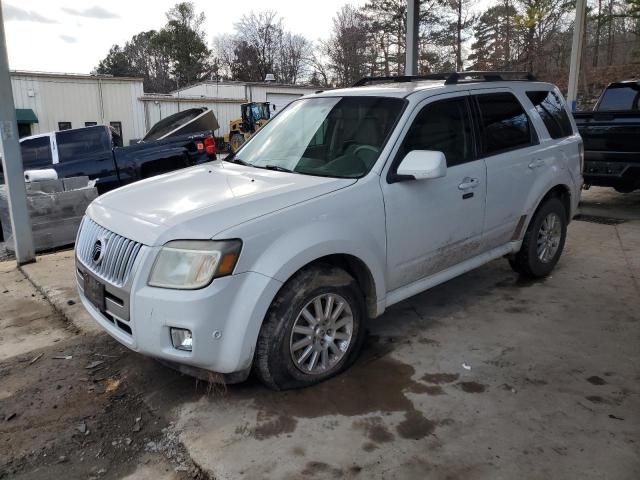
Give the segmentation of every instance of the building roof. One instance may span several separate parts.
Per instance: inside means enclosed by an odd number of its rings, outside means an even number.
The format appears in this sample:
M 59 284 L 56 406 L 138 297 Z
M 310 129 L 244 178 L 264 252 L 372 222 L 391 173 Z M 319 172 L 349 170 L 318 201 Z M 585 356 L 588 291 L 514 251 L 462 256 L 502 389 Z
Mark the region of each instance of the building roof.
M 177 89 L 170 93 L 177 93 L 194 87 L 200 85 L 212 85 L 249 86 L 280 87 L 296 89 L 311 90 L 318 88 L 310 85 L 287 84 L 272 82 L 260 82 L 238 81 L 224 81 L 207 80 L 199 82 Z
M 140 82 L 144 81 L 142 77 L 124 77 L 108 75 L 91 74 L 71 73 L 46 72 L 32 71 L 12 70 L 10 73 L 12 77 L 19 76 L 37 77 L 48 78 L 65 78 L 70 79 L 93 80 L 101 79 L 100 80 L 123 82 L 122 81 Z
M 142 101 L 167 102 L 181 102 L 185 103 L 190 102 L 203 102 L 226 103 L 234 103 L 238 104 L 247 102 L 247 100 L 243 98 L 222 98 L 216 97 L 194 96 L 176 96 L 169 94 L 162 94 L 146 93 L 142 96 L 138 98 Z

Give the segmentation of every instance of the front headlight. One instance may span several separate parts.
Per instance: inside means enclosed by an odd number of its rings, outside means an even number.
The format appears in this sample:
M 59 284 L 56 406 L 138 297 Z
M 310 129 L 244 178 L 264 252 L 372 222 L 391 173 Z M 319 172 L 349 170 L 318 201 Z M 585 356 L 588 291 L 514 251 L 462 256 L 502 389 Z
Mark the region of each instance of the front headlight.
M 238 260 L 242 244 L 241 240 L 212 241 L 192 240 L 179 240 L 169 242 L 162 247 L 156 259 L 149 276 L 148 285 L 155 287 L 177 289 L 198 289 L 207 286 L 215 278 L 231 274 Z

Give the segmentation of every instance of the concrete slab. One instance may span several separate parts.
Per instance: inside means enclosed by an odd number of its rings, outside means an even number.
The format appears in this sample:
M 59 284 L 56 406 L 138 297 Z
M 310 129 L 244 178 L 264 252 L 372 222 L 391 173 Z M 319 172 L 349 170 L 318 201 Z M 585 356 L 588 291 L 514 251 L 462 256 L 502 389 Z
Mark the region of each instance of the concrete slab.
M 639 387 L 640 294 L 631 277 L 640 271 L 629 263 L 621 247 L 630 248 L 640 235 L 635 226 L 618 238 L 616 227 L 575 221 L 571 227 L 567 250 L 557 270 L 547 280 L 529 283 L 519 280 L 501 260 L 397 305 L 370 325 L 371 341 L 362 359 L 347 373 L 321 385 L 301 391 L 274 393 L 254 384 L 230 386 L 225 393 L 206 396 L 176 409 L 183 441 L 194 461 L 218 479 L 250 478 L 378 478 L 383 479 L 462 478 L 637 478 L 640 473 L 640 391 Z
M 51 317 L 56 315 L 52 307 L 46 300 L 31 284 L 17 268 L 14 262 L 0 262 L 0 362 L 12 357 L 37 350 L 69 337 L 71 333 L 64 328 L 64 324 L 59 319 L 52 321 Z M 6 397 L 8 393 L 0 387 L 0 399 Z
M 518 278 L 501 259 L 395 306 L 369 325 L 369 341 L 362 357 L 350 371 L 324 384 L 300 391 L 272 393 L 254 381 L 227 387 L 198 388 L 195 380 L 183 378 L 143 357 L 122 370 L 122 376 L 139 389 L 149 407 L 173 419 L 191 458 L 215 479 L 367 478 L 402 479 L 443 478 L 598 478 L 635 479 L 640 477 L 640 265 L 640 225 L 627 203 L 619 206 L 615 191 L 599 192 L 606 205 L 595 213 L 629 220 L 616 226 L 577 221 L 572 223 L 564 256 L 551 278 L 531 283 Z M 75 292 L 72 251 L 40 257 L 36 264 L 23 267 L 25 273 L 79 329 L 98 330 L 80 306 Z
M 588 190 L 583 190 L 581 198 L 580 212 L 584 214 L 605 217 L 609 217 L 630 220 L 640 220 L 640 190 L 626 194 L 617 193 L 613 188 L 597 187 L 593 187 Z
M 75 274 L 74 253 L 72 249 L 56 253 L 38 256 L 35 263 L 22 266 L 22 270 L 29 280 L 43 293 L 59 312 L 65 316 L 76 328 L 86 333 L 99 333 L 104 332 L 84 309 L 78 296 L 75 281 Z

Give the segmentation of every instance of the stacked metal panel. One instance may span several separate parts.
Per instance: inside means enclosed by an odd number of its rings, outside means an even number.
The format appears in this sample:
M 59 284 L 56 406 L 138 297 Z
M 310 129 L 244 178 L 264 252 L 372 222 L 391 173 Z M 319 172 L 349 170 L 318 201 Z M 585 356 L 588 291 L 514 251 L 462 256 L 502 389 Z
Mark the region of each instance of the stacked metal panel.
M 31 221 L 36 253 L 73 244 L 81 221 L 87 207 L 98 195 L 97 190 L 87 177 L 74 177 L 58 180 L 45 180 L 26 184 L 28 208 Z M 3 232 L 7 250 L 14 252 L 14 247 L 9 214 L 7 193 L 5 185 L 0 185 L 0 222 Z

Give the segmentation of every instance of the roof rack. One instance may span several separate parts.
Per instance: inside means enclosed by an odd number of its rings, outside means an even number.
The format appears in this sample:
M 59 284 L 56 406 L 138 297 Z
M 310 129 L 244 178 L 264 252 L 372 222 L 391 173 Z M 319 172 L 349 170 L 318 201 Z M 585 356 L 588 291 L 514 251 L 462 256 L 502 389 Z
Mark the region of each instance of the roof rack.
M 451 85 L 463 82 L 473 82 L 484 81 L 488 82 L 495 81 L 501 81 L 505 79 L 504 77 L 515 77 L 508 80 L 531 81 L 535 81 L 535 77 L 530 72 L 516 71 L 463 71 L 461 72 L 435 73 L 431 74 L 419 75 L 387 76 L 375 76 L 365 77 L 355 82 L 352 86 L 357 87 L 379 82 L 409 82 L 423 80 L 444 80 L 446 85 Z

